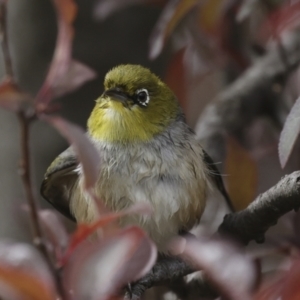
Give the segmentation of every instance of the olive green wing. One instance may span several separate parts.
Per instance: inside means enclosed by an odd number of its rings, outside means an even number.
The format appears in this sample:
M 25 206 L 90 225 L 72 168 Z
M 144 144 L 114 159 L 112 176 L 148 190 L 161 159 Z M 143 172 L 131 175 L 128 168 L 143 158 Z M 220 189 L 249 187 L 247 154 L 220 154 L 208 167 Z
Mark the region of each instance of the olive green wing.
M 224 186 L 223 179 L 211 157 L 203 150 L 203 159 L 209 171 L 209 175 L 212 181 L 216 186 L 225 199 L 226 202 L 231 211 L 234 212 L 235 210 L 233 206 L 232 202 Z
M 47 170 L 42 183 L 41 188 L 41 195 L 62 214 L 72 220 L 76 221 L 70 210 L 70 196 L 72 189 L 78 178 L 78 173 L 75 169 L 79 166 L 75 154 L 73 150 L 70 146 L 56 158 Z

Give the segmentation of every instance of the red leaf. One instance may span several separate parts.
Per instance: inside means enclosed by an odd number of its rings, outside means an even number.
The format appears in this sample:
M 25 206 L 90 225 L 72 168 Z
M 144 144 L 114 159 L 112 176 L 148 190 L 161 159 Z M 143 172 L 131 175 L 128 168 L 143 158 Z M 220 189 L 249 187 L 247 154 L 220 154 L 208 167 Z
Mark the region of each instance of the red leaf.
M 93 244 L 87 244 L 78 250 L 74 256 L 72 261 L 65 267 L 64 280 L 66 289 L 74 291 L 74 298 L 79 299 L 107 299 L 114 294 L 117 290 L 130 282 L 135 281 L 147 273 L 153 265 L 156 259 L 156 249 L 153 243 L 139 227 L 131 227 L 122 231 L 115 235 Z
M 209 277 L 210 281 L 216 285 L 221 293 L 226 298 L 234 300 L 244 300 L 251 299 L 250 294 L 255 282 L 255 267 L 252 261 L 237 248 L 225 241 L 220 239 L 207 239 L 203 238 L 199 239 L 191 238 L 187 238 L 186 241 L 185 247 L 182 251 L 183 244 L 181 239 L 178 241 L 180 250 L 176 250 L 176 240 L 171 245 L 173 251 L 182 252 L 182 256 L 199 269 L 203 270 Z
M 53 279 L 47 265 L 37 250 L 31 246 L 19 243 L 17 244 L 1 242 L 0 247 L 0 294 L 11 299 L 11 292 L 18 294 L 18 299 L 35 300 L 55 300 L 55 289 Z M 6 287 L 11 289 L 4 288 Z
M 74 32 L 72 25 L 77 12 L 77 6 L 73 0 L 53 0 L 57 14 L 58 34 L 54 54 L 49 71 L 43 84 L 36 97 L 36 103 L 39 110 L 43 110 L 54 97 L 57 97 L 72 91 L 80 86 L 85 82 L 94 78 L 96 73 L 86 66 L 78 62 L 72 60 L 72 44 Z
M 175 94 L 179 101 L 184 112 L 188 111 L 187 110 L 188 103 L 187 102 L 187 94 L 186 83 L 185 70 L 183 61 L 184 57 L 184 53 L 185 49 L 182 49 L 175 54 L 174 54 L 168 66 L 166 75 L 165 76 L 165 81 Z
M 61 96 L 65 94 L 73 91 L 81 86 L 87 81 L 94 79 L 96 76 L 96 72 L 90 68 L 83 64 L 74 60 L 70 60 L 68 67 L 64 71 L 63 76 L 58 80 L 54 80 L 51 88 L 54 96 L 57 97 Z M 45 107 L 45 103 L 39 103 L 38 110 L 43 113 L 43 108 Z
M 296 300 L 300 299 L 300 263 L 299 258 L 298 260 L 292 261 L 291 268 L 288 273 L 284 278 L 285 278 L 285 282 L 283 286 L 282 296 L 281 300 Z
M 268 24 L 271 25 L 272 32 L 275 37 L 276 38 L 285 31 L 297 27 L 300 23 L 300 2 L 298 1 L 295 2 L 291 4 L 288 0 L 289 3 L 287 3 L 283 5 L 278 9 L 273 12 L 269 17 L 267 21 Z
M 50 241 L 54 251 L 56 260 L 57 261 L 61 260 L 62 258 L 63 253 L 68 245 L 69 237 L 67 232 L 60 218 L 56 212 L 52 210 L 48 209 L 44 209 L 44 210 L 39 211 L 39 217 L 42 225 L 46 234 L 48 241 Z
M 67 139 L 69 143 L 73 146 L 78 158 L 84 177 L 84 187 L 88 190 L 92 190 L 97 181 L 100 169 L 100 157 L 98 151 L 93 144 L 86 134 L 83 129 L 78 126 L 67 121 L 59 117 L 50 116 L 44 116 L 40 118 L 50 123 L 53 126 Z
M 6 109 L 16 112 L 20 110 L 24 105 L 29 105 L 31 100 L 30 96 L 20 91 L 20 90 L 16 84 L 10 79 L 5 79 L 1 82 L 0 87 L 0 106 Z
M 0 293 L 3 296 L 7 299 L 37 300 L 52 300 L 56 299 L 55 293 L 48 288 L 38 277 L 35 277 L 28 273 L 23 272 L 0 264 L 0 280 L 1 284 Z
M 86 240 L 86 238 L 98 230 L 98 229 L 108 225 L 110 223 L 115 221 L 121 217 L 130 214 L 149 214 L 153 212 L 149 204 L 145 203 L 138 203 L 127 209 L 120 212 L 114 213 L 110 213 L 103 215 L 95 222 L 91 224 L 79 224 L 76 231 L 72 235 L 69 245 L 61 262 L 61 265 L 64 265 L 69 258 L 77 247 Z
M 294 145 L 296 141 L 299 134 L 300 128 L 300 96 L 296 101 L 289 114 L 286 120 L 282 131 L 280 136 L 279 143 L 279 157 L 280 163 L 282 168 L 284 168 L 292 151 Z

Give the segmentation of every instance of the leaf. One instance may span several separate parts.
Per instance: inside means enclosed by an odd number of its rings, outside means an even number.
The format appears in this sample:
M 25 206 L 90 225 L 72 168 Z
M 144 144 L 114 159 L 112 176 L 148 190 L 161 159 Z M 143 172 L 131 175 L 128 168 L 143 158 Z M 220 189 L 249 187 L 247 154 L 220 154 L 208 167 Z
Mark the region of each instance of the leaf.
M 226 182 L 227 184 L 228 192 L 236 210 L 240 210 L 246 207 L 250 203 L 254 200 L 256 194 L 258 173 L 256 162 L 254 160 L 250 155 L 234 138 L 230 137 L 227 141 L 227 155 L 225 163 L 225 174 L 228 174 Z
M 300 299 L 300 259 L 295 259 L 297 260 L 292 261 L 290 270 L 284 279 L 284 283 L 283 288 L 281 300 L 295 300 Z
M 41 119 L 48 122 L 54 127 L 67 139 L 69 143 L 73 146 L 79 161 L 84 178 L 84 186 L 86 190 L 92 190 L 97 181 L 100 170 L 100 156 L 97 149 L 95 147 L 92 142 L 85 133 L 83 129 L 78 126 L 67 121 L 59 117 L 55 116 L 42 116 Z
M 170 0 L 165 7 L 158 21 L 155 26 L 150 39 L 150 50 L 149 55 L 150 59 L 155 59 L 161 52 L 163 48 L 166 41 L 178 24 L 188 12 L 198 5 L 199 0 Z
M 98 1 L 94 9 L 94 15 L 96 19 L 103 21 L 114 13 L 128 6 L 132 5 L 145 4 L 160 5 L 164 4 L 169 0 L 125 0 L 127 1 L 121 0 L 98 0 Z
M 95 78 L 97 75 L 95 71 L 83 64 L 77 61 L 73 60 L 72 59 L 67 69 L 61 79 L 61 80 L 55 82 L 55 86 L 51 87 L 55 89 L 55 97 L 58 97 L 70 92 L 71 92 L 76 89 L 83 85 L 86 81 L 89 81 Z
M 117 290 L 131 282 L 137 280 L 146 274 L 151 268 L 155 262 L 156 258 L 156 249 L 154 244 L 140 228 L 133 226 L 122 231 L 111 237 L 92 244 L 87 244 L 76 252 L 72 260 L 66 267 L 63 275 L 66 289 L 74 291 L 74 298 L 79 299 L 102 299 L 100 300 L 108 299 L 111 295 L 115 294 Z
M 203 238 L 199 239 L 191 238 L 187 238 L 184 249 L 181 239 L 178 242 L 178 246 L 182 252 L 181 256 L 186 259 L 195 267 L 202 270 L 207 274 L 209 279 L 219 290 L 226 299 L 237 300 L 250 300 L 250 294 L 256 280 L 256 273 L 254 264 L 246 255 L 242 253 L 240 249 L 230 244 L 226 241 L 219 239 L 209 239 Z M 177 239 L 171 243 L 172 251 L 177 247 Z
M 36 97 L 36 103 L 38 111 L 42 112 L 47 109 L 49 102 L 54 98 L 62 95 L 74 90 L 79 87 L 85 82 L 92 79 L 96 76 L 94 71 L 80 63 L 72 60 L 72 44 L 74 33 L 72 25 L 77 13 L 77 6 L 73 0 L 53 0 L 57 14 L 58 34 L 54 54 L 48 73 L 45 80 Z
M 53 291 L 49 290 L 45 284 L 37 277 L 32 276 L 31 274 L 16 270 L 0 264 L 0 282 L 2 283 L 0 289 L 0 294 L 5 297 L 9 297 L 11 299 L 12 294 L 16 296 L 12 299 L 37 300 L 52 300 L 56 299 L 55 295 Z
M 230 1 L 226 0 L 211 0 L 209 1 L 204 1 L 200 8 L 199 13 L 199 24 L 201 28 L 201 30 L 207 33 L 214 34 L 218 31 L 219 31 L 218 25 L 219 25 L 222 18 L 223 13 L 227 3 Z
M 299 26 L 300 22 L 300 2 L 295 0 L 292 4 L 289 0 L 288 2 L 281 6 L 276 10 L 270 14 L 269 19 L 268 17 L 267 22 L 272 28 L 272 32 L 275 37 L 277 37 L 286 31 L 296 27 Z
M 64 252 L 68 245 L 69 237 L 65 227 L 64 226 L 60 218 L 56 212 L 52 210 L 48 209 L 43 209 L 38 212 L 40 221 L 46 234 L 47 239 L 51 244 L 53 248 L 55 255 L 56 261 L 61 260 Z
M 108 225 L 109 223 L 113 222 L 122 217 L 129 214 L 140 214 L 147 215 L 152 213 L 152 209 L 148 203 L 138 203 L 133 205 L 128 209 L 119 212 L 113 213 L 109 213 L 105 215 L 100 216 L 99 219 L 91 224 L 79 224 L 76 230 L 73 234 L 70 241 L 69 245 L 66 251 L 64 256 L 61 261 L 61 265 L 64 265 L 70 257 L 76 248 L 92 234 L 98 230 L 98 229 Z
M 18 294 L 17 299 L 40 300 L 55 300 L 55 289 L 53 279 L 45 262 L 38 251 L 33 247 L 29 245 L 18 243 L 14 244 L 9 242 L 0 242 L 0 294 L 6 297 L 10 297 L 12 292 Z
M 284 126 L 282 131 L 280 135 L 279 144 L 279 157 L 280 163 L 282 168 L 284 168 L 291 154 L 294 145 L 296 141 L 299 134 L 300 128 L 300 97 L 299 97 L 294 104 L 284 124 Z
M 165 81 L 168 86 L 169 86 L 176 96 L 179 101 L 184 112 L 187 112 L 188 103 L 187 102 L 187 96 L 185 70 L 183 61 L 184 57 L 184 49 L 180 49 L 177 53 L 173 55 L 171 60 L 168 66 L 167 71 L 165 77 Z
M 148 2 L 148 0 L 125 0 L 127 1 L 121 0 L 98 0 L 98 4 L 97 2 L 95 9 L 94 7 L 94 14 L 95 18 L 102 21 L 114 13 L 128 6 L 136 4 L 143 4 Z
M 290 267 L 289 270 L 281 272 L 277 272 L 277 276 L 267 283 L 262 286 L 259 291 L 255 294 L 254 300 L 276 299 L 289 300 L 296 300 L 300 299 L 300 290 L 299 286 L 300 282 L 299 277 L 300 279 L 300 260 L 296 258 L 289 262 Z
M 236 18 L 238 22 L 242 22 L 248 18 L 255 9 L 259 3 L 261 1 L 259 0 L 243 0 L 241 5 L 237 13 Z
M 29 95 L 22 92 L 21 91 L 15 83 L 11 79 L 7 78 L 1 82 L 0 87 L 0 106 L 11 111 L 16 112 L 20 111 L 26 104 L 26 106 L 30 105 L 30 101 L 31 99 Z

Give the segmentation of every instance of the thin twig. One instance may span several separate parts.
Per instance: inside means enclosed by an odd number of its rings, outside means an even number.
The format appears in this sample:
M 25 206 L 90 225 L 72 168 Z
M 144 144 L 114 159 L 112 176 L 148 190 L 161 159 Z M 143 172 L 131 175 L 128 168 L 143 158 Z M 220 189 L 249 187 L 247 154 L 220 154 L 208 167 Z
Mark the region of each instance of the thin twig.
M 7 6 L 6 2 L 2 2 L 0 5 L 0 36 L 1 44 L 3 55 L 4 60 L 5 70 L 7 76 L 13 78 L 14 73 L 13 75 L 12 61 L 10 55 L 8 43 L 6 20 L 7 18 Z
M 34 112 L 28 113 L 27 107 L 23 107 L 17 114 L 19 120 L 20 126 L 21 157 L 19 171 L 22 181 L 26 197 L 29 207 L 33 239 L 34 244 L 40 251 L 43 255 L 53 275 L 53 277 L 56 282 L 58 297 L 57 299 L 63 299 L 64 292 L 62 286 L 59 274 L 55 268 L 45 243 L 38 215 L 37 200 L 34 193 L 30 168 L 30 158 L 29 135 L 29 128 L 31 123 L 35 118 L 36 116 Z M 9 50 L 8 41 L 6 21 L 7 13 L 7 5 L 5 1 L 0 4 L 0 38 L 4 61 L 6 76 L 12 80 L 14 80 L 14 75 L 12 66 L 12 62 Z
M 59 294 L 59 299 L 63 299 L 63 295 L 64 293 L 59 275 L 53 264 L 51 257 L 47 250 L 43 236 L 38 214 L 37 201 L 34 194 L 33 189 L 32 182 L 32 178 L 30 170 L 30 160 L 29 137 L 29 126 L 32 120 L 33 120 L 31 116 L 29 117 L 22 111 L 18 113 L 21 132 L 21 155 L 19 171 L 20 175 L 22 179 L 24 189 L 29 207 L 30 216 L 33 238 L 33 242 L 36 247 L 40 250 L 46 260 L 56 282 L 57 289 Z
M 48 255 L 46 248 L 42 240 L 42 234 L 41 227 L 39 222 L 38 211 L 35 198 L 32 187 L 31 177 L 30 170 L 30 163 L 29 140 L 29 123 L 30 123 L 24 114 L 24 112 L 20 112 L 18 115 L 20 125 L 21 133 L 21 157 L 19 171 L 23 184 L 26 196 L 30 210 L 32 224 L 33 240 L 34 244 L 38 247 L 41 252 L 47 257 Z

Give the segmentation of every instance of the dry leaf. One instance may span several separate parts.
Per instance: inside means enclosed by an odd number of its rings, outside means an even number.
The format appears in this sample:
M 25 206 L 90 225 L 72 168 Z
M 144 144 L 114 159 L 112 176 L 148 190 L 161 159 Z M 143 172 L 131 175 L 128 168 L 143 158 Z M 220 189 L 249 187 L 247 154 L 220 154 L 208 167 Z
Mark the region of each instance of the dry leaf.
M 229 194 L 234 206 L 236 210 L 240 210 L 245 208 L 250 203 L 254 200 L 256 193 L 257 188 L 258 172 L 256 163 L 247 151 L 231 136 L 227 141 L 227 155 L 225 163 L 225 169 L 227 188 Z
M 188 103 L 187 102 L 187 90 L 184 64 L 183 59 L 184 61 L 184 53 L 185 49 L 183 49 L 174 54 L 168 66 L 165 77 L 165 81 L 168 86 L 169 86 L 176 96 L 179 101 L 184 112 L 187 112 Z
M 172 0 L 167 3 L 154 29 L 150 39 L 150 48 L 149 57 L 154 60 L 161 52 L 163 48 L 166 41 L 178 24 L 188 12 L 198 5 L 199 0 Z

